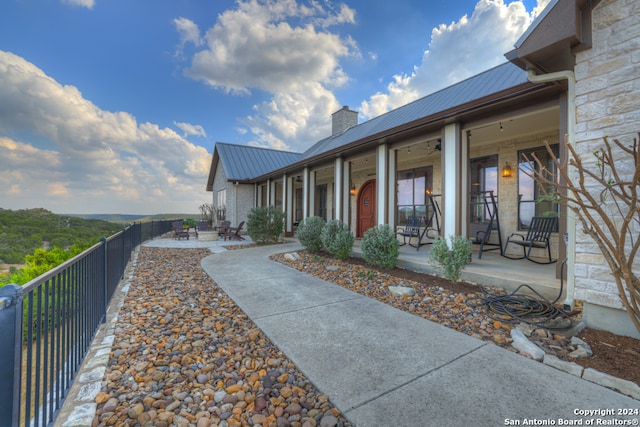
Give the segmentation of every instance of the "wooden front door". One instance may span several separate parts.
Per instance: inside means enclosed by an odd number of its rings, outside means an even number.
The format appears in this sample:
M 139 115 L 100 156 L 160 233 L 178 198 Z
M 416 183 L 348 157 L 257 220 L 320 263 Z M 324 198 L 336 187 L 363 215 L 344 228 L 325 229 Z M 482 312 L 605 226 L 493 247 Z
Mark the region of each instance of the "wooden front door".
M 376 205 L 376 180 L 370 180 L 363 185 L 358 195 L 357 208 L 357 226 L 356 233 L 357 237 L 363 237 L 365 231 L 370 228 L 376 225 L 375 219 Z

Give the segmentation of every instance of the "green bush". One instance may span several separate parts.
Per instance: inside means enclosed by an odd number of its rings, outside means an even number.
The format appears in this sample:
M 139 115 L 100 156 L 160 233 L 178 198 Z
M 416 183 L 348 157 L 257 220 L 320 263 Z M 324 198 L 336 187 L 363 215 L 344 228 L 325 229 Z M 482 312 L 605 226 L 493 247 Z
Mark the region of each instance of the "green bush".
M 345 259 L 349 257 L 350 252 L 355 240 L 355 238 L 349 227 L 338 220 L 330 220 L 323 228 L 320 236 L 322 244 L 326 250 L 338 259 Z
M 325 224 L 324 220 L 319 217 L 315 216 L 306 218 L 297 226 L 296 234 L 300 242 L 305 248 L 307 250 L 312 253 L 318 253 L 322 248 L 321 233 Z
M 399 244 L 397 240 L 395 231 L 387 224 L 370 228 L 365 232 L 361 247 L 365 261 L 371 265 L 383 268 L 391 268 L 395 267 L 399 253 Z
M 432 265 L 446 278 L 454 284 L 458 282 L 462 270 L 470 261 L 472 250 L 470 241 L 462 236 L 450 236 L 451 249 L 444 238 L 439 237 L 434 240 L 429 252 Z
M 277 242 L 279 237 L 283 230 L 284 226 L 285 213 L 277 209 L 273 206 L 260 207 L 252 208 L 248 215 L 247 226 L 247 232 L 253 241 L 259 245 L 272 244 Z

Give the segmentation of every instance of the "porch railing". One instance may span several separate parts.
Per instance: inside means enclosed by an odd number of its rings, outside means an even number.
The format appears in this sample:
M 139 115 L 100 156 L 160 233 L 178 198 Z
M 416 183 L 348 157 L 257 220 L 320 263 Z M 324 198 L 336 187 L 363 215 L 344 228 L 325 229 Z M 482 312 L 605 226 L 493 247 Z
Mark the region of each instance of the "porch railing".
M 0 289 L 0 419 L 3 423 L 11 421 L 11 426 L 43 426 L 52 425 L 99 327 L 105 320 L 108 305 L 122 277 L 133 250 L 142 242 L 170 231 L 172 221 L 153 221 L 153 222 L 133 224 L 46 273 L 22 286 L 11 284 Z

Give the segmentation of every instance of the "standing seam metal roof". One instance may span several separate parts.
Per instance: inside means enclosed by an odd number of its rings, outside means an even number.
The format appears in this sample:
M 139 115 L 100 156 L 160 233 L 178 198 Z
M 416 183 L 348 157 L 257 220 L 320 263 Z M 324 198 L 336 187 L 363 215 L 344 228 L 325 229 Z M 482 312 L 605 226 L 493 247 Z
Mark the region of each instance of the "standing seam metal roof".
M 273 170 L 278 169 L 295 162 L 300 159 L 301 154 L 297 153 L 254 147 L 238 145 L 216 142 L 215 147 L 219 153 L 219 157 L 228 180 L 232 180 L 244 181 L 267 173 Z
M 303 153 L 299 160 L 307 159 L 338 148 L 342 146 L 379 133 L 452 108 L 528 82 L 525 72 L 514 64 L 508 62 L 498 66 L 401 107 L 353 127 L 340 134 L 319 141 Z

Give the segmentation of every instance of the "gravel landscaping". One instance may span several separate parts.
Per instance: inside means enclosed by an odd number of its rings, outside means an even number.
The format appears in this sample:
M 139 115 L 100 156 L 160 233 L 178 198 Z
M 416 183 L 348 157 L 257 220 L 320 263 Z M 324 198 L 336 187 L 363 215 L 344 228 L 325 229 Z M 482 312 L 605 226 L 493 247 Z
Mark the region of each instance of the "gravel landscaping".
M 200 267 L 200 260 L 211 253 L 205 249 L 144 248 L 140 250 L 133 280 L 117 321 L 115 337 L 103 387 L 96 399 L 98 406 L 93 426 L 141 426 L 216 427 L 237 426 L 346 427 L 351 426 L 329 402 L 328 396 L 319 392 L 284 354 L 279 351 Z

